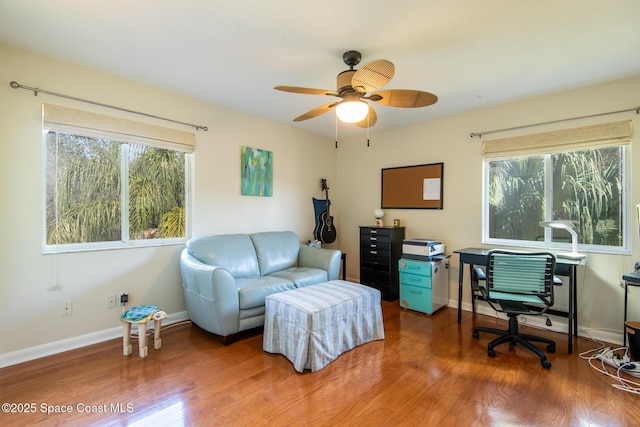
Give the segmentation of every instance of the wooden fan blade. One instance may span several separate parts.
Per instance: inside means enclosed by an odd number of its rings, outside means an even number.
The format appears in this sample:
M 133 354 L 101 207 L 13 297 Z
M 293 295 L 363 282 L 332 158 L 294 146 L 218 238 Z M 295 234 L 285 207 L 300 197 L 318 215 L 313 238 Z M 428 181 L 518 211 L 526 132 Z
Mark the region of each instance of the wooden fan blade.
M 351 85 L 358 93 L 366 93 L 380 88 L 389 82 L 393 77 L 395 73 L 395 67 L 393 63 L 387 60 L 381 59 L 369 62 L 359 69 L 352 77 Z
M 332 102 L 334 103 L 329 103 L 316 108 L 309 111 L 301 115 L 292 121 L 296 122 L 307 120 L 316 117 L 329 111 L 334 108 L 339 102 Z
M 427 106 L 436 103 L 438 99 L 436 95 L 427 92 L 412 90 L 392 89 L 394 90 L 389 90 L 379 91 L 366 98 L 381 105 L 405 108 L 414 108 Z
M 377 121 L 377 115 L 374 109 L 370 106 L 369 105 L 369 109 L 368 116 L 363 119 L 362 121 L 355 123 L 358 126 L 364 128 L 372 127 Z
M 337 92 L 329 90 L 308 88 L 299 87 L 291 86 L 274 86 L 274 89 L 282 91 L 302 94 L 321 95 L 325 95 L 338 96 Z

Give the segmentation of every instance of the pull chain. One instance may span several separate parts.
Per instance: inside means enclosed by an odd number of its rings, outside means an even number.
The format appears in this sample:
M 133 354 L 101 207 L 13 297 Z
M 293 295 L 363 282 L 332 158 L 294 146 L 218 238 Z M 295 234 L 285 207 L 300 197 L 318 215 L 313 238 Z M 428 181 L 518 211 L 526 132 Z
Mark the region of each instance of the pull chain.
M 370 112 L 367 116 L 367 122 L 368 120 L 367 127 L 367 147 L 371 146 L 370 145 L 370 138 L 369 140 L 370 132 Z
M 335 147 L 337 150 L 338 146 L 338 118 L 336 113 L 335 122 Z

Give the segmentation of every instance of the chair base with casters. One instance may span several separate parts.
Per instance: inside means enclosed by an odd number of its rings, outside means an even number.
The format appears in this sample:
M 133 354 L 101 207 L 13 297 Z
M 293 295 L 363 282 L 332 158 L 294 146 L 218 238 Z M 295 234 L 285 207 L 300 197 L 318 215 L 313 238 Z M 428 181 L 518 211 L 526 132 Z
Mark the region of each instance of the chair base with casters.
M 488 344 L 487 351 L 489 357 L 495 357 L 496 353 L 494 347 L 504 343 L 509 343 L 514 346 L 519 343 L 540 357 L 542 366 L 547 369 L 551 367 L 551 363 L 544 352 L 535 346 L 532 342 L 547 343 L 547 351 L 551 353 L 555 352 L 556 346 L 554 340 L 519 332 L 518 315 L 544 315 L 554 302 L 553 289 L 556 279 L 553 274 L 555 267 L 555 256 L 547 252 L 521 252 L 501 250 L 490 250 L 484 272 L 477 271 L 474 278 L 476 283 L 480 280 L 485 280 L 485 286 L 476 285 L 473 297 L 477 296 L 483 299 L 495 310 L 508 316 L 509 328 L 505 330 L 483 327 L 474 327 L 473 332 L 473 337 L 478 339 L 480 331 L 500 335 Z
M 545 353 L 531 343 L 533 342 L 539 342 L 548 344 L 546 350 L 550 353 L 554 353 L 557 348 L 553 340 L 528 334 L 520 333 L 518 324 L 517 315 L 509 315 L 509 328 L 506 330 L 484 327 L 475 327 L 473 330 L 473 338 L 479 338 L 479 332 L 485 332 L 498 335 L 500 336 L 489 343 L 487 352 L 489 357 L 495 357 L 496 353 L 494 347 L 508 342 L 512 345 L 521 344 L 533 352 L 540 357 L 542 366 L 547 369 L 552 366 Z

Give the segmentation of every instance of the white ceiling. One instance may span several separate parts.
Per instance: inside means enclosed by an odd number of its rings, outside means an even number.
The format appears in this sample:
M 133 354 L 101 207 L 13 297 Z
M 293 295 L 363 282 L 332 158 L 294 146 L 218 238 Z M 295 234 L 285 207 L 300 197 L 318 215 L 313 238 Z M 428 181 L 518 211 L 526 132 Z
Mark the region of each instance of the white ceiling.
M 418 89 L 439 95 L 437 105 L 409 110 L 376 105 L 378 120 L 372 132 L 516 99 L 633 76 L 640 75 L 640 0 L 207 0 L 0 0 L 0 42 L 152 85 L 319 134 L 335 137 L 335 113 L 293 124 L 292 118 L 336 98 L 274 91 L 274 84 L 334 90 L 336 74 L 348 68 L 342 61 L 342 52 L 358 49 L 364 56 L 360 65 L 374 59 L 388 59 L 396 65 L 396 74 L 385 89 Z M 341 138 L 367 132 L 353 125 L 340 125 Z M 12 78 L 26 86 L 36 86 L 38 82 L 22 81 L 20 75 Z

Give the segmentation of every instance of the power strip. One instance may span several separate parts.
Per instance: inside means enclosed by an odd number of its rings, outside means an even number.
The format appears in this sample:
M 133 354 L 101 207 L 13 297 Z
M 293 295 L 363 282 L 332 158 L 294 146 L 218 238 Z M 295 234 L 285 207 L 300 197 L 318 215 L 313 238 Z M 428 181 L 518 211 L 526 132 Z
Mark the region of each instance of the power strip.
M 632 362 L 628 360 L 628 357 L 623 358 L 617 354 L 614 353 L 611 348 L 605 347 L 595 353 L 592 358 L 601 360 L 609 365 L 619 371 L 635 377 L 640 378 L 640 362 Z

